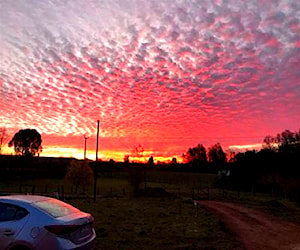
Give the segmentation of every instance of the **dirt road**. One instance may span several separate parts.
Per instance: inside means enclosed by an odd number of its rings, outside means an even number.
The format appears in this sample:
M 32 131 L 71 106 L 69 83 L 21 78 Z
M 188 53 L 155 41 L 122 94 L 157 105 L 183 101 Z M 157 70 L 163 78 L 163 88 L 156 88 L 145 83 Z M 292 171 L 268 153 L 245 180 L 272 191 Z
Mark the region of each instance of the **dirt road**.
M 245 249 L 276 249 L 280 250 L 289 249 L 300 249 L 300 226 L 291 223 L 285 222 L 256 210 L 244 207 L 236 204 L 216 201 L 199 201 L 198 204 L 206 208 L 210 211 L 215 213 L 230 231 L 238 236 L 242 243 Z

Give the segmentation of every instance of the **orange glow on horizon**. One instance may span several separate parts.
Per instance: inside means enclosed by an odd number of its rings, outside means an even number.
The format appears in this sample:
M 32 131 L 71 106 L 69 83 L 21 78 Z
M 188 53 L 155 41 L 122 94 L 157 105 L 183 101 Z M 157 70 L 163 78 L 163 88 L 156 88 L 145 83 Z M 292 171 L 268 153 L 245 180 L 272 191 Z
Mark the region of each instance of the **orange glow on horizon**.
M 98 158 L 104 161 L 108 161 L 108 160 L 112 159 L 117 162 L 123 162 L 126 155 L 129 155 L 129 162 L 142 162 L 146 163 L 152 155 L 155 163 L 159 162 L 163 162 L 167 163 L 171 162 L 173 158 L 177 158 L 176 159 L 178 163 L 184 162 L 183 161 L 182 153 L 181 155 L 170 155 L 172 156 L 156 155 L 151 151 L 144 151 L 141 157 L 139 157 L 127 151 L 117 150 L 99 150 L 98 154 Z M 69 158 L 84 159 L 84 148 L 76 148 L 68 146 L 60 146 L 62 147 L 54 146 L 45 146 L 40 156 L 45 157 L 64 157 Z M 229 151 L 238 151 L 255 150 L 259 150 L 263 147 L 261 143 L 256 144 L 238 145 L 230 145 L 228 148 Z M 95 150 L 88 149 L 86 153 L 87 158 L 91 160 L 95 160 L 96 156 Z M 13 155 L 14 151 L 12 147 L 5 146 L 3 149 L 3 154 L 9 155 Z M 226 152 L 226 147 L 222 149 Z
M 182 162 L 182 156 L 178 155 L 170 156 L 155 156 L 152 151 L 144 151 L 141 157 L 134 156 L 130 153 L 126 151 L 103 150 L 98 152 L 98 158 L 104 161 L 108 161 L 108 160 L 112 159 L 117 162 L 123 162 L 125 155 L 129 155 L 129 162 L 141 162 L 146 163 L 152 155 L 155 163 L 159 162 L 163 162 L 167 163 L 172 161 L 172 158 L 176 158 L 178 163 Z M 65 146 L 61 147 L 53 146 L 54 147 L 48 146 L 43 148 L 43 150 L 40 156 L 45 157 L 64 157 L 69 158 L 84 159 L 84 149 Z M 95 160 L 96 156 L 95 150 L 87 150 L 86 155 L 87 159 Z M 3 154 L 8 155 L 14 155 L 14 149 L 6 146 L 3 149 Z
M 258 144 L 254 144 L 244 145 L 233 145 L 229 146 L 229 149 L 234 151 L 235 150 L 257 150 L 262 148 L 262 143 Z

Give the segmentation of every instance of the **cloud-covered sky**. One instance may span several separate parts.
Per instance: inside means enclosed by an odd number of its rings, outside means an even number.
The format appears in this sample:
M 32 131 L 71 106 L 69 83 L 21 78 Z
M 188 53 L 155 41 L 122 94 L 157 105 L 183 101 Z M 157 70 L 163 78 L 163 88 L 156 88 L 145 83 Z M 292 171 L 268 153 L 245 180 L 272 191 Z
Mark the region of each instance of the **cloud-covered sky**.
M 248 145 L 260 143 L 267 134 L 273 135 L 286 129 L 295 130 L 300 128 L 300 0 L 141 0 L 44 0 L 1 0 L 0 8 L 0 126 L 8 128 L 12 135 L 20 129 L 35 128 L 42 134 L 44 153 L 58 152 L 62 155 L 72 155 L 72 150 L 81 153 L 83 148 L 83 135 L 88 134 L 88 149 L 92 152 L 95 147 L 95 136 L 98 119 L 101 127 L 100 148 L 100 157 L 109 158 L 131 152 L 134 146 L 141 144 L 148 153 L 158 157 L 182 155 L 190 147 L 201 143 L 208 147 L 219 141 L 224 148 L 234 145 Z

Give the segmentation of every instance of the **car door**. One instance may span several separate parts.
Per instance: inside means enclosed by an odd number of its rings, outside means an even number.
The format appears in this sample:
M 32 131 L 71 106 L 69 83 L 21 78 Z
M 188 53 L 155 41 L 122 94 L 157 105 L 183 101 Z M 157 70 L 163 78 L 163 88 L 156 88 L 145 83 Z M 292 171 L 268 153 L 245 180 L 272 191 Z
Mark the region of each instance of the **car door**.
M 28 211 L 18 206 L 7 203 L 4 203 L 0 202 L 0 243 L 1 249 L 4 249 L 10 245 L 14 240 L 25 224 L 28 218 Z

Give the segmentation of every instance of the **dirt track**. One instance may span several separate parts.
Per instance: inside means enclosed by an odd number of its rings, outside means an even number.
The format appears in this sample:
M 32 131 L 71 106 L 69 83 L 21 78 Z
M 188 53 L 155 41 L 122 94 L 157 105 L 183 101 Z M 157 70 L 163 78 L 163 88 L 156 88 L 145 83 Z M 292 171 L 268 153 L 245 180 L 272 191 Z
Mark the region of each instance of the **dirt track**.
M 231 232 L 237 235 L 241 241 L 245 249 L 278 249 L 282 250 L 287 249 L 300 249 L 300 226 L 291 223 L 285 222 L 255 210 L 231 203 L 212 201 L 198 201 L 199 205 L 206 207 L 210 211 L 215 213 Z

